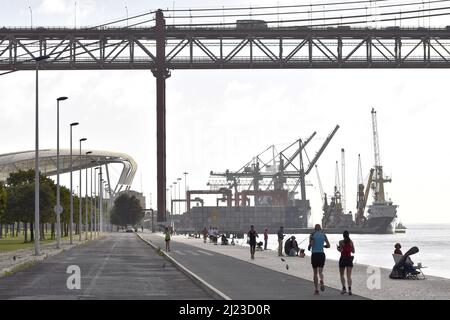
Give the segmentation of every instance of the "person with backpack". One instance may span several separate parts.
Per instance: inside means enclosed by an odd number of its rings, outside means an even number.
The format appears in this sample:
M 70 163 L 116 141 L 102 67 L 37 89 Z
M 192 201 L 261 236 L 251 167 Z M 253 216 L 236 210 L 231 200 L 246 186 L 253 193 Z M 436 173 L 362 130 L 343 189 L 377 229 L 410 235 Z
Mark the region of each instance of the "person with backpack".
M 323 270 L 326 258 L 324 251 L 324 248 L 330 248 L 330 244 L 325 234 L 321 228 L 320 224 L 315 224 L 315 231 L 310 235 L 309 242 L 308 250 L 312 252 L 311 257 L 311 262 L 313 270 L 313 277 L 315 289 L 314 294 L 319 296 L 318 284 L 318 274 L 320 278 L 320 290 L 323 291 L 325 290 L 324 281 Z
M 345 239 L 339 241 L 339 245 L 337 245 L 337 249 L 341 254 L 339 261 L 340 279 L 341 279 L 342 289 L 341 294 L 347 293 L 344 274 L 346 270 L 347 275 L 348 293 L 350 295 L 352 295 L 351 287 L 352 285 L 351 272 L 352 274 L 353 262 L 354 256 L 351 255 L 355 253 L 354 242 L 350 239 L 348 231 L 343 231 L 343 238 Z
M 170 241 L 171 237 L 169 228 L 166 227 L 165 230 L 165 236 L 166 252 L 168 252 L 169 251 L 170 253 Z

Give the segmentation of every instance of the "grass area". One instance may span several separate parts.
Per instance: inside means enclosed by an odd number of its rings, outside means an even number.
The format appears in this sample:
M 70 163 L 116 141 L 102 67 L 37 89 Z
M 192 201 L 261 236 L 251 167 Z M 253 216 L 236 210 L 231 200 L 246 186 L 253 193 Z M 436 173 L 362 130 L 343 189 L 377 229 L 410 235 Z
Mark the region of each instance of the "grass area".
M 24 236 L 25 235 L 21 234 L 17 237 L 9 237 L 0 239 L 0 253 L 5 252 L 17 250 L 30 248 L 34 246 L 34 242 L 30 242 L 24 243 Z M 51 243 L 55 241 L 55 239 L 50 239 L 51 234 L 46 232 L 45 236 L 46 240 L 41 241 L 41 244 Z M 69 237 L 62 237 L 62 239 L 66 239 Z M 30 238 L 30 234 L 28 234 L 28 239 Z

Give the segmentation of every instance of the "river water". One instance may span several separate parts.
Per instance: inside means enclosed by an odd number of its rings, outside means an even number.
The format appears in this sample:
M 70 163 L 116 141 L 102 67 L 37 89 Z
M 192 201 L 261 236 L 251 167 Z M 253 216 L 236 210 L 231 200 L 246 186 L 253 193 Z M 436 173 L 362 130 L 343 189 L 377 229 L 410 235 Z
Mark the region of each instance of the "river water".
M 355 263 L 364 264 L 388 268 L 392 268 L 394 264 L 392 254 L 394 251 L 394 243 L 401 242 L 403 254 L 411 247 L 416 245 L 419 249 L 419 252 L 411 257 L 415 264 L 421 262 L 423 266 L 428 267 L 423 269 L 424 275 L 433 275 L 450 279 L 450 224 L 411 224 L 405 233 L 388 234 L 380 235 L 364 235 L 350 234 L 355 246 Z M 338 234 L 327 235 L 331 245 L 331 248 L 325 250 L 327 258 L 338 260 L 340 255 L 335 246 L 343 236 Z M 271 233 L 269 237 L 268 249 L 276 250 L 278 245 L 276 234 L 277 230 L 269 230 Z M 307 249 L 309 234 L 295 234 L 299 247 Z M 258 241 L 263 241 L 263 230 L 257 230 L 259 233 Z M 310 252 L 305 250 L 306 254 L 310 256 Z M 286 239 L 292 234 L 286 234 Z M 244 242 L 241 239 L 239 243 Z

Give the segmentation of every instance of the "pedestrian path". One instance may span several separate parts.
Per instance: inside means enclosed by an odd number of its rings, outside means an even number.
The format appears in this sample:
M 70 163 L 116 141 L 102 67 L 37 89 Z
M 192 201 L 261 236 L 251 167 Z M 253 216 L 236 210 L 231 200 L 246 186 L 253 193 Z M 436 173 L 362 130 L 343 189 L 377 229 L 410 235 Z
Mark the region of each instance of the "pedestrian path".
M 90 241 L 55 256 L 49 258 L 31 268 L 15 273 L 11 276 L 0 278 L 0 300 L 9 299 L 34 300 L 151 300 L 159 299 L 164 300 L 206 300 L 215 299 L 210 294 L 158 254 L 133 234 L 122 232 L 112 232 L 97 241 Z M 80 277 L 76 288 L 72 287 L 78 282 L 69 279 L 75 279 L 75 274 Z M 69 268 L 79 271 L 72 275 L 68 272 Z
M 353 271 L 353 281 L 352 290 L 354 294 L 373 299 L 390 299 L 450 299 L 450 279 L 430 276 L 426 275 L 425 269 L 426 280 L 393 280 L 389 278 L 390 269 L 382 268 L 359 264 L 355 264 Z M 304 258 L 294 257 L 283 257 L 284 262 L 277 256 L 277 252 L 270 250 L 256 252 L 255 260 L 251 260 L 249 248 L 245 246 L 215 245 L 209 242 L 205 244 L 202 239 L 179 235 L 173 235 L 171 242 L 172 248 L 186 254 L 185 258 L 190 254 L 186 251 L 206 252 L 228 256 L 258 266 L 310 281 L 312 280 L 312 271 L 309 255 Z M 324 270 L 325 284 L 329 287 L 340 290 L 342 286 L 340 282 L 338 261 L 327 259 Z M 153 234 L 145 230 L 142 237 L 157 242 L 162 240 L 162 234 Z M 177 248 L 177 244 L 189 245 L 189 249 L 182 250 Z M 183 263 L 182 255 L 178 262 Z
M 354 300 L 363 298 L 357 295 L 349 296 L 340 295 L 340 290 L 327 287 L 318 297 L 314 295 L 314 287 L 311 281 L 295 277 L 289 274 L 277 272 L 268 268 L 262 267 L 255 263 L 250 264 L 244 259 L 236 259 L 232 256 L 216 252 L 213 247 L 222 247 L 211 244 L 205 244 L 201 241 L 195 241 L 199 246 L 185 243 L 183 237 L 173 236 L 171 243 L 171 251 L 166 253 L 172 259 L 196 277 L 228 298 L 235 300 L 274 300 L 297 300 L 350 299 Z M 139 236 L 162 250 L 166 249 L 163 235 L 139 232 Z
M 3 252 L 0 253 L 0 277 L 7 275 L 19 268 L 42 261 L 48 257 L 53 256 L 77 246 L 90 241 L 90 236 L 88 236 L 88 240 L 85 240 L 84 234 L 80 242 L 78 235 L 73 238 L 73 244 L 71 245 L 68 239 L 63 239 L 59 249 L 56 248 L 56 241 L 40 245 L 40 256 L 35 256 L 35 251 L 34 246 L 25 249 Z M 94 235 L 92 240 L 100 239 L 102 237 Z

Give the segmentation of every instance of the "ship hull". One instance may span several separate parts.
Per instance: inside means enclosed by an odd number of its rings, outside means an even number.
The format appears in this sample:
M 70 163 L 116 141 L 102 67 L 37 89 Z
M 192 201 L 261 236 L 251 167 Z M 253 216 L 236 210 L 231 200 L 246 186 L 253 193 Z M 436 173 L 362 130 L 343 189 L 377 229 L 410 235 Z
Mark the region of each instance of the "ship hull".
M 369 218 L 367 222 L 367 225 L 369 229 L 376 230 L 377 233 L 380 233 L 391 234 L 395 232 L 395 228 L 394 221 L 395 217 L 391 217 L 387 216 L 385 217 L 379 217 Z
M 310 208 L 309 201 L 305 201 L 295 200 L 295 206 L 263 206 L 257 207 L 253 206 L 231 207 L 193 207 L 189 212 L 182 215 L 171 215 L 170 218 L 174 223 L 175 229 L 181 232 L 200 232 L 206 227 L 213 227 L 217 228 L 224 233 L 238 234 L 247 233 L 252 224 L 257 232 L 262 232 L 266 227 L 271 232 L 276 232 L 282 225 L 285 228 L 307 228 L 310 215 Z

